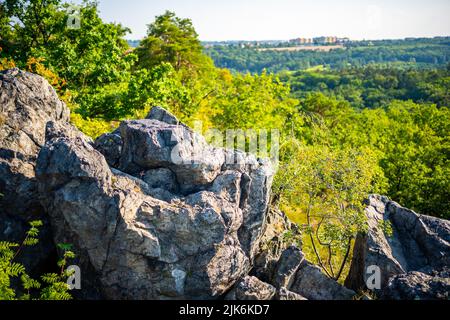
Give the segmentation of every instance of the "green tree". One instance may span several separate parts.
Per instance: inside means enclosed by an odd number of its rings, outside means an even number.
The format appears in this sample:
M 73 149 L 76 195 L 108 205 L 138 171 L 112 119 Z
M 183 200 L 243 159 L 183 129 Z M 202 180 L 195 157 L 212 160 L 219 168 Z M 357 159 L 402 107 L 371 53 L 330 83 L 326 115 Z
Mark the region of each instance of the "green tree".
M 391 120 L 385 133 L 389 142 L 385 144 L 383 150 L 385 155 L 380 162 L 390 183 L 388 193 L 393 199 L 406 206 L 423 213 L 446 218 L 450 218 L 450 161 L 448 157 L 450 153 L 449 127 L 450 119 L 450 113 L 448 108 L 438 108 L 433 105 L 420 105 L 409 102 L 392 102 L 387 111 L 387 117 Z
M 71 91 L 69 103 L 74 105 L 75 110 L 79 104 L 83 116 L 91 116 L 104 115 L 106 111 L 100 112 L 91 105 L 85 103 L 92 101 L 99 102 L 103 106 L 116 100 L 109 99 L 111 88 L 120 88 L 130 80 L 132 67 L 137 58 L 133 53 L 128 51 L 128 44 L 122 37 L 130 30 L 118 24 L 103 22 L 98 14 L 97 3 L 85 0 L 80 7 L 80 27 L 76 29 L 67 27 L 68 11 L 69 5 L 59 0 L 23 0 L 15 1 L 5 0 L 0 2 L 0 28 L 2 32 L 0 40 L 0 46 L 4 57 L 15 61 L 16 65 L 24 69 L 29 65 L 30 61 L 37 61 L 60 78 L 64 79 L 68 89 Z
M 203 50 L 197 34 L 190 19 L 184 19 L 177 17 L 174 12 L 166 11 L 163 15 L 157 16 L 154 22 L 148 26 L 148 32 L 147 36 L 136 50 L 139 60 L 139 67 L 148 68 L 154 67 L 164 62 L 170 63 L 178 71 L 182 69 L 192 72 L 204 67 L 213 63 L 210 60 L 202 51 Z
M 2 0 L 0 3 L 0 47 L 4 48 L 7 54 L 11 55 L 16 61 L 26 61 L 29 55 L 34 48 L 43 47 L 47 46 L 51 40 L 51 36 L 57 32 L 56 30 L 61 28 L 61 23 L 60 19 L 56 17 L 57 9 L 60 2 L 59 0 Z
M 71 87 L 76 88 L 101 85 L 122 80 L 128 75 L 125 71 L 130 69 L 134 56 L 125 54 L 128 46 L 123 37 L 130 30 L 118 24 L 104 23 L 98 15 L 97 3 L 85 0 L 80 7 L 80 29 L 67 28 L 68 11 L 69 5 L 59 0 L 2 0 L 0 4 L 0 18 L 2 34 L 0 41 L 0 45 L 3 49 L 3 54 L 11 58 L 20 66 L 24 66 L 30 58 L 43 59 L 44 65 L 68 81 Z
M 281 151 L 281 166 L 275 178 L 273 191 L 278 204 L 288 215 L 295 222 L 303 228 L 303 236 L 304 250 L 308 258 L 317 263 L 329 277 L 339 280 L 348 266 L 352 242 L 358 233 L 366 229 L 366 218 L 364 212 L 364 201 L 370 192 L 376 191 L 376 181 L 382 174 L 376 162 L 368 150 L 360 151 L 352 149 L 334 149 L 323 146 L 305 146 L 294 138 L 285 143 Z
M 221 129 L 282 129 L 286 124 L 288 117 L 294 112 L 297 100 L 291 98 L 289 88 L 281 83 L 277 77 L 264 73 L 260 75 L 236 75 L 230 78 L 230 81 L 224 85 L 215 97 L 211 100 L 212 120 L 215 127 Z

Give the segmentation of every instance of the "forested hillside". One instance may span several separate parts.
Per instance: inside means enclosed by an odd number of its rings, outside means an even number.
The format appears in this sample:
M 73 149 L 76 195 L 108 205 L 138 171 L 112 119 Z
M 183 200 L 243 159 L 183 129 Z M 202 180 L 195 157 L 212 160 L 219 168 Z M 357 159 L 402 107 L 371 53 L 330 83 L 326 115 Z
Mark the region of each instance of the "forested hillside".
M 341 69 L 351 67 L 360 67 L 368 65 L 402 68 L 433 68 L 445 66 L 450 60 L 450 37 L 440 37 L 431 39 L 386 40 L 372 41 L 357 41 L 347 44 L 341 49 L 336 49 L 329 52 L 311 51 L 292 51 L 284 50 L 280 51 L 270 50 L 261 51 L 256 47 L 246 47 L 242 48 L 239 44 L 210 46 L 204 52 L 212 57 L 218 67 L 226 68 L 238 72 L 260 73 L 264 70 L 271 72 L 277 72 L 285 70 L 293 71 L 318 66 L 326 66 L 333 69 Z
M 0 1 L 0 70 L 16 67 L 42 75 L 48 79 L 72 111 L 72 122 L 93 138 L 116 127 L 119 120 L 145 116 L 152 106 L 159 105 L 171 111 L 182 121 L 190 125 L 197 120 L 202 121 L 203 129 L 278 129 L 281 135 L 280 168 L 274 182 L 272 202 L 283 210 L 305 230 L 305 234 L 320 233 L 324 248 L 318 252 L 306 251 L 312 259 L 330 259 L 330 276 L 338 279 L 346 272 L 347 254 L 354 238 L 364 225 L 363 201 L 370 192 L 385 194 L 403 205 L 424 214 L 450 219 L 450 117 L 449 106 L 450 76 L 449 72 L 450 38 L 364 43 L 327 53 L 311 52 L 258 52 L 253 49 L 220 46 L 204 50 L 191 20 L 180 18 L 170 11 L 149 20 L 148 34 L 133 51 L 124 39 L 128 31 L 126 27 L 101 20 L 95 2 L 86 2 L 81 11 L 81 25 L 79 29 L 66 29 L 67 7 L 60 0 L 44 1 Z M 326 67 L 321 69 L 306 69 L 318 65 Z M 36 21 L 36 16 L 47 18 Z
M 409 100 L 419 103 L 431 103 L 441 107 L 450 105 L 450 71 L 449 67 L 436 68 L 424 70 L 406 69 L 370 66 L 356 68 L 349 68 L 341 70 L 331 70 L 315 69 L 301 70 L 293 72 L 285 71 L 279 74 L 280 79 L 289 85 L 293 94 L 297 98 L 305 98 L 309 93 L 320 92 L 328 96 L 349 101 L 355 108 L 374 108 L 386 106 L 393 100 Z

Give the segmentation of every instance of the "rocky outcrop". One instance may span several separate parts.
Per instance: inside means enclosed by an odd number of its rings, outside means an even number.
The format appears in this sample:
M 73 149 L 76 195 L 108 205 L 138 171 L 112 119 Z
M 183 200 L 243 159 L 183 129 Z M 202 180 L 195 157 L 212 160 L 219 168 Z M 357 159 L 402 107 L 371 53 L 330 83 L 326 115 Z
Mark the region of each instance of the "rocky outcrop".
M 5 240 L 19 242 L 23 241 L 24 232 L 29 228 L 27 221 L 40 219 L 45 223 L 41 231 L 41 240 L 36 248 L 25 248 L 18 260 L 24 263 L 29 270 L 40 270 L 54 251 L 48 220 L 39 201 L 35 173 L 35 164 L 38 153 L 45 142 L 45 126 L 48 121 L 60 121 L 65 122 L 69 120 L 69 111 L 65 104 L 59 100 L 56 93 L 46 80 L 37 75 L 15 69 L 0 72 L 0 240 Z
M 34 167 L 38 152 L 45 142 L 45 126 L 48 121 L 69 121 L 69 110 L 58 98 L 56 93 L 46 80 L 37 75 L 15 69 L 0 72 L 0 191 L 3 195 L 0 199 L 2 214 L 25 215 L 32 213 L 39 213 L 41 208 L 37 196 L 37 189 L 34 171 Z
M 162 122 L 165 123 L 173 125 L 181 125 L 185 127 L 187 127 L 182 123 L 172 114 L 168 111 L 161 107 L 157 106 L 156 106 L 151 109 L 146 118 L 147 119 L 157 120 Z
M 304 260 L 304 256 L 302 252 L 297 248 L 295 246 L 291 246 L 284 251 L 281 256 L 274 271 L 273 277 L 273 281 L 274 285 L 278 288 L 291 288 L 292 285 L 295 279 L 296 274 L 301 265 Z
M 242 280 L 238 281 L 234 288 L 230 291 L 226 297 L 226 299 L 231 300 L 270 300 L 274 297 L 276 293 L 276 289 L 271 285 L 261 281 L 257 278 L 252 276 L 245 276 Z
M 251 279 L 244 279 L 237 283 L 231 292 L 227 297 L 239 300 L 246 300 L 250 296 L 254 296 L 252 292 L 257 292 L 262 286 L 274 288 L 275 295 L 270 297 L 281 300 L 351 300 L 356 296 L 356 292 L 343 286 L 327 276 L 316 266 L 307 261 L 300 249 L 295 246 L 291 245 L 284 250 L 280 255 L 277 261 L 271 263 L 268 269 L 263 273 L 264 281 L 255 277 Z
M 437 272 L 435 271 L 430 274 L 426 274 L 421 272 L 413 271 L 403 274 L 396 275 L 389 279 L 387 286 L 384 289 L 381 294 L 381 298 L 385 299 L 406 300 L 438 300 L 436 299 L 448 300 L 450 293 L 450 273 L 448 269 Z
M 41 77 L 17 70 L 1 72 L 1 121 L 0 185 L 2 194 L 0 228 L 4 240 L 20 241 L 26 229 L 26 221 L 36 218 L 44 220 L 39 247 L 30 248 L 30 252 L 23 251 L 29 263 L 42 264 L 45 257 L 55 253 L 53 243 L 71 243 L 77 255 L 76 263 L 82 268 L 82 294 L 74 294 L 81 298 L 148 299 L 212 299 L 226 296 L 233 299 L 305 299 L 288 288 L 293 284 L 302 255 L 300 251 L 292 246 L 299 241 L 296 229 L 279 210 L 267 210 L 273 171 L 270 162 L 239 151 L 213 148 L 201 137 L 162 108 L 154 107 L 145 120 L 123 121 L 118 129 L 93 141 L 68 123 L 69 111 L 46 81 Z
M 238 163 L 225 162 L 225 154 L 230 151 L 210 147 L 203 138 L 185 126 L 176 125 L 153 119 L 124 121 L 120 127 L 121 147 L 112 152 L 110 141 L 102 137 L 94 143 L 68 124 L 62 125 L 50 121 L 47 126 L 47 141 L 39 155 L 36 171 L 42 203 L 50 215 L 54 229 L 55 241 L 74 243 L 84 269 L 90 268 L 94 271 L 106 298 L 125 299 L 164 299 L 193 298 L 208 299 L 225 294 L 237 280 L 247 274 L 258 250 L 267 212 L 272 172 L 270 163 L 242 153 L 233 158 L 243 160 Z M 116 169 L 107 162 L 116 164 Z
M 211 147 L 203 138 L 162 108 L 154 107 L 145 119 L 123 121 L 118 129 L 93 141 L 68 123 L 69 111 L 46 81 L 38 76 L 15 69 L 0 73 L 0 192 L 4 195 L 0 200 L 0 240 L 21 241 L 30 219 L 44 220 L 39 247 L 25 248 L 22 262 L 33 269 L 43 266 L 55 253 L 53 242 L 72 243 L 82 274 L 82 293 L 74 295 L 81 298 L 142 299 L 209 299 L 258 300 L 352 299 L 356 293 L 331 279 L 303 257 L 299 231 L 280 210 L 269 208 L 270 189 L 274 172 L 270 161 L 239 151 Z M 377 292 L 380 297 L 390 299 L 435 299 L 448 298 L 449 222 L 417 214 L 383 197 L 372 196 L 367 210 L 369 230 L 356 241 L 350 274 L 345 284 L 357 291 L 365 286 L 367 266 L 375 264 L 382 270 L 382 288 Z M 387 236 L 380 221 L 390 221 L 394 235 Z
M 356 294 L 354 291 L 347 288 L 325 275 L 320 269 L 320 268 L 305 260 L 304 259 L 296 273 L 294 282 L 289 290 L 299 294 L 310 300 L 350 300 L 354 298 Z
M 119 165 L 119 159 L 121 155 L 122 151 L 123 143 L 121 135 L 119 130 L 116 130 L 110 133 L 106 133 L 97 138 L 95 142 L 95 148 L 104 155 L 107 162 L 111 167 L 117 168 Z
M 307 299 L 299 294 L 296 293 L 288 290 L 284 287 L 282 287 L 277 291 L 276 300 L 307 300 Z
M 266 282 L 272 282 L 274 273 L 283 252 L 289 247 L 301 247 L 301 235 L 296 225 L 290 222 L 284 213 L 278 209 L 271 207 L 266 217 L 266 223 L 264 226 L 264 231 L 262 235 L 258 252 L 253 263 L 251 274 Z
M 303 252 L 301 251 L 300 234 L 296 226 L 291 223 L 281 211 L 272 209 L 268 216 L 268 222 L 260 244 L 260 251 L 253 264 L 253 268 L 250 274 L 278 289 L 274 299 L 283 300 L 320 300 L 324 299 L 331 300 L 347 300 L 352 299 L 356 296 L 356 292 L 348 289 L 327 276 L 317 267 L 305 259 Z
M 403 207 L 383 196 L 373 195 L 369 197 L 366 213 L 368 220 L 368 230 L 366 234 L 358 236 L 355 245 L 350 272 L 346 280 L 346 285 L 356 290 L 366 288 L 366 282 L 372 276 L 374 271 L 367 269 L 372 265 L 380 271 L 380 283 L 379 288 L 373 288 L 379 295 L 387 299 L 414 297 L 417 292 L 417 297 L 425 297 L 424 292 L 428 292 L 428 297 L 435 297 L 445 296 L 450 290 L 450 285 L 447 271 L 443 277 L 441 271 L 450 265 L 450 221 L 419 214 Z
M 102 135 L 95 143 L 71 126 L 54 122 L 47 123 L 46 142 L 39 155 L 36 170 L 42 203 L 50 215 L 54 231 L 55 242 L 74 243 L 83 270 L 90 270 L 106 298 L 123 299 L 209 299 L 224 296 L 228 299 L 246 300 L 259 299 L 349 299 L 353 293 L 322 274 L 305 261 L 302 253 L 293 243 L 297 241 L 291 234 L 295 230 L 281 212 L 273 210 L 268 213 L 269 190 L 273 172 L 270 163 L 241 152 L 214 148 L 208 145 L 203 138 L 184 125 L 174 124 L 170 116 L 162 116 L 159 108 L 157 113 L 151 112 L 147 119 L 122 122 L 119 130 L 110 134 L 118 136 L 112 142 Z M 152 118 L 152 114 L 157 114 L 159 119 L 170 119 L 168 124 Z M 316 280 L 320 287 L 311 286 Z M 285 235 L 289 230 L 291 238 Z M 259 279 L 257 274 L 267 279 Z

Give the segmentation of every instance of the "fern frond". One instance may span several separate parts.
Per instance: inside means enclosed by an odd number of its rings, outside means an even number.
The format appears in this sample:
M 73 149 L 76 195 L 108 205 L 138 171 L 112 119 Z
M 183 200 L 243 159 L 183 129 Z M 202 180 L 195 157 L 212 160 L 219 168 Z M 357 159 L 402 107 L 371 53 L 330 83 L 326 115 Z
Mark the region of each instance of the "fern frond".
M 43 224 L 44 223 L 40 220 L 36 220 L 29 222 L 29 223 L 31 227 L 33 227 L 38 228 L 36 227 L 41 227 Z
M 57 274 L 53 273 L 48 273 L 41 276 L 42 281 L 43 281 L 49 284 L 53 284 L 59 281 L 59 276 Z
M 37 280 L 33 279 L 28 275 L 27 274 L 23 274 L 21 277 L 22 284 L 24 289 L 28 290 L 33 289 L 39 289 L 41 285 Z
M 0 241 L 0 251 L 6 250 L 16 247 L 20 246 L 16 243 L 5 241 Z
M 18 276 L 24 273 L 25 273 L 25 268 L 22 264 L 18 263 L 12 262 L 9 267 L 10 268 L 7 268 L 6 272 L 8 275 L 13 277 Z
M 26 246 L 33 246 L 37 244 L 38 243 L 38 239 L 34 238 L 27 238 L 23 241 L 23 245 Z

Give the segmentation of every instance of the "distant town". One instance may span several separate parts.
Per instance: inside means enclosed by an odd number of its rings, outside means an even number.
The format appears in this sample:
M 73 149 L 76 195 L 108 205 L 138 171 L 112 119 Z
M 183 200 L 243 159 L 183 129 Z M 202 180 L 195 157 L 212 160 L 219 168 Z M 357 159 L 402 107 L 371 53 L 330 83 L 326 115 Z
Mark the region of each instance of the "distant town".
M 349 38 L 345 37 L 346 38 L 341 38 L 334 36 L 321 36 L 323 37 L 307 38 L 298 38 L 289 40 L 289 43 L 292 43 L 298 45 L 306 44 L 304 45 L 317 44 L 321 45 L 328 44 L 343 44 L 347 43 L 351 41 Z
M 430 39 L 448 39 L 448 37 L 439 36 L 431 38 L 415 38 L 411 37 L 402 39 L 372 40 L 353 40 L 347 37 L 327 36 L 318 36 L 320 37 L 306 38 L 300 37 L 288 40 L 236 40 L 214 41 L 202 41 L 202 45 L 206 48 L 210 48 L 216 46 L 224 46 L 259 49 L 261 51 L 265 51 L 265 49 L 274 49 L 295 48 L 295 50 L 312 50 L 317 49 L 323 51 L 328 51 L 336 48 L 340 48 L 352 45 L 363 45 L 370 46 L 377 42 L 384 41 L 390 42 L 401 41 L 418 41 L 423 40 L 427 41 Z M 127 40 L 130 47 L 135 48 L 139 46 L 141 40 Z
M 288 40 L 278 40 L 246 41 L 239 40 L 219 41 L 202 41 L 202 43 L 206 48 L 214 46 L 239 46 L 243 48 L 262 47 L 279 47 L 305 45 L 305 46 L 316 45 L 341 45 L 352 42 L 348 37 L 341 38 L 334 36 L 319 36 L 321 37 L 307 38 L 301 38 L 301 37 Z M 135 47 L 139 46 L 140 40 L 128 40 L 128 42 L 131 47 Z
M 321 37 L 307 38 L 303 38 L 301 37 L 288 40 L 277 40 L 255 41 L 221 41 L 203 42 L 204 47 L 209 47 L 219 45 L 223 45 L 230 46 L 228 45 L 241 46 L 242 48 L 261 47 L 273 47 L 300 46 L 304 45 L 305 46 L 317 45 L 321 46 L 326 45 L 343 45 L 352 41 L 346 37 L 342 38 L 334 36 L 319 36 Z

